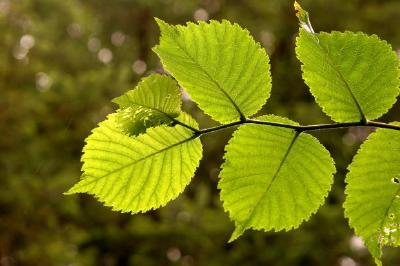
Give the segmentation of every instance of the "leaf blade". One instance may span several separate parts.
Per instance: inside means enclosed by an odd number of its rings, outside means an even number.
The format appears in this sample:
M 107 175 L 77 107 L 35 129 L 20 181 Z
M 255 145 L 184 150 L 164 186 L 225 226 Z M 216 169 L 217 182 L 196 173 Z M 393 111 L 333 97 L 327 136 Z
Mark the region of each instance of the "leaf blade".
M 300 33 L 296 40 L 296 55 L 302 63 L 303 78 L 317 102 L 322 108 L 324 112 L 337 122 L 347 122 L 376 119 L 386 113 L 395 102 L 400 92 L 400 79 L 399 62 L 395 53 L 387 42 L 381 40 L 375 35 L 369 36 L 363 33 L 343 32 L 334 32 L 328 33 L 324 32 L 316 33 L 310 32 L 304 29 L 300 29 Z
M 395 182 L 394 178 L 400 178 L 400 167 L 398 161 L 398 154 L 400 150 L 400 134 L 396 131 L 385 129 L 378 129 L 376 132 L 371 134 L 368 138 L 361 146 L 353 161 L 349 166 L 349 171 L 346 177 L 346 199 L 344 203 L 345 215 L 349 220 L 349 224 L 364 241 L 378 265 L 381 265 L 382 247 L 386 245 L 391 246 L 400 246 L 400 234 L 399 230 L 400 224 L 400 184 Z M 399 125 L 400 123 L 397 122 L 393 124 Z
M 156 74 L 152 74 L 141 81 L 136 88 L 127 92 L 121 96 L 117 97 L 112 101 L 118 104 L 120 108 L 115 116 L 115 119 L 120 128 L 126 133 L 130 135 L 138 135 L 145 132 L 147 128 L 163 124 L 169 124 L 177 118 L 181 111 L 181 95 L 177 83 L 171 78 L 165 75 Z
M 226 148 L 225 161 L 223 165 L 218 186 L 221 191 L 221 198 L 225 210 L 229 212 L 231 219 L 235 221 L 235 230 L 230 240 L 233 241 L 249 228 L 260 230 L 287 230 L 298 227 L 302 221 L 307 219 L 322 203 L 328 192 L 333 180 L 332 176 L 335 169 L 333 161 L 324 147 L 311 135 L 303 133 L 299 135 L 293 129 L 271 127 L 263 125 L 246 125 L 240 127 L 236 132 Z M 296 124 L 288 119 L 271 116 L 263 116 L 261 120 L 291 124 Z M 301 160 L 301 156 L 308 159 L 308 163 L 305 167 Z M 296 193 L 294 197 L 287 188 Z M 320 166 L 317 169 L 314 165 Z M 295 203 L 296 207 L 290 203 Z
M 153 48 L 160 58 L 163 65 L 178 81 L 181 86 L 185 88 L 193 100 L 199 104 L 200 108 L 214 119 L 222 123 L 235 121 L 244 116 L 249 116 L 255 114 L 270 96 L 271 84 L 269 60 L 264 49 L 250 37 L 249 33 L 238 26 L 225 20 L 221 22 L 213 21 L 209 23 L 200 22 L 199 24 L 189 23 L 185 26 L 171 26 L 161 20 L 157 20 L 161 31 L 160 44 Z
M 70 189 L 66 194 L 81 193 L 93 194 L 107 206 L 111 206 L 115 210 L 134 213 L 147 211 L 162 206 L 179 195 L 190 181 L 199 163 L 202 154 L 202 147 L 200 141 L 194 137 L 190 130 L 179 125 L 174 127 L 162 126 L 151 128 L 144 134 L 134 137 L 129 137 L 119 130 L 114 121 L 114 115 L 110 115 L 108 119 L 102 122 L 87 139 L 87 143 L 82 157 L 83 165 L 82 169 L 83 173 L 81 180 Z M 181 121 L 196 127 L 196 122 L 185 114 L 180 117 Z

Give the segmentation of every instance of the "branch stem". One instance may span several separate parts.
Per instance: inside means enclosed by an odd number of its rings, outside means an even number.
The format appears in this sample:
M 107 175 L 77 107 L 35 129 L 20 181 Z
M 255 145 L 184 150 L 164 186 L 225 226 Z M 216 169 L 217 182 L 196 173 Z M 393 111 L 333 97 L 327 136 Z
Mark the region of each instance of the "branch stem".
M 192 130 L 197 137 L 202 135 L 207 134 L 229 128 L 246 124 L 256 124 L 276 127 L 287 128 L 292 129 L 300 133 L 302 132 L 323 130 L 344 128 L 355 127 L 370 127 L 391 129 L 400 131 L 400 126 L 380 122 L 370 121 L 349 122 L 328 124 L 304 125 L 306 126 L 286 124 L 275 122 L 264 121 L 253 119 L 246 118 L 241 120 L 213 127 L 198 130 L 190 127 L 187 127 Z

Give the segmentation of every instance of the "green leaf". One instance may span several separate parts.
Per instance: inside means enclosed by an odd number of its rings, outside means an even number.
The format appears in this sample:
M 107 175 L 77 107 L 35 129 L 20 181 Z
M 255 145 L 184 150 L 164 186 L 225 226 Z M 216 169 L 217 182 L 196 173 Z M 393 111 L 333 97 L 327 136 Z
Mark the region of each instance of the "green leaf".
M 83 163 L 82 169 L 83 173 L 81 180 L 69 190 L 66 194 L 79 193 L 86 193 L 94 195 L 107 206 L 111 206 L 115 210 L 134 213 L 147 211 L 164 205 L 178 196 L 190 181 L 198 165 L 202 155 L 202 147 L 199 139 L 194 137 L 192 131 L 180 125 L 173 127 L 163 125 L 148 129 L 146 133 L 135 137 L 129 137 L 118 128 L 115 122 L 115 114 L 112 114 L 96 128 L 86 140 L 87 144 L 84 148 Z M 197 128 L 196 122 L 189 115 L 183 114 L 178 118 L 182 122 Z
M 250 36 L 248 31 L 243 29 L 238 24 L 232 24 L 225 20 L 221 22 L 213 21 L 209 23 L 201 22 L 199 24 L 189 23 L 185 26 L 172 26 L 157 19 L 161 32 L 160 44 L 153 49 L 158 54 L 165 69 L 171 73 L 199 106 L 206 113 L 216 120 L 223 123 L 237 120 L 242 116 L 251 116 L 259 110 L 269 97 L 271 88 L 271 83 L 269 59 L 264 49 Z
M 167 76 L 158 74 L 152 74 L 142 80 L 135 89 L 129 91 L 123 95 L 112 100 L 120 106 L 120 109 L 115 116 L 115 121 L 124 132 L 130 135 L 137 135 L 145 132 L 147 128 L 163 124 L 169 124 L 181 113 L 181 95 L 177 83 L 171 78 Z
M 361 146 L 353 161 L 349 167 L 349 172 L 346 178 L 347 185 L 345 192 L 347 196 L 344 205 L 346 217 L 349 219 L 350 226 L 354 228 L 356 234 L 363 238 L 366 245 L 375 259 L 377 264 L 381 265 L 380 259 L 382 254 L 381 250 L 383 246 L 400 246 L 400 152 L 400 132 L 387 129 L 378 129 L 376 132 L 371 134 L 368 138 Z M 400 125 L 398 122 L 394 124 Z
M 363 33 L 354 33 L 350 32 L 314 33 L 302 28 L 298 37 L 296 50 L 297 56 L 302 63 L 303 78 L 310 89 L 317 102 L 328 116 L 338 122 L 350 122 L 376 119 L 386 113 L 395 102 L 400 92 L 400 80 L 399 61 L 395 53 L 387 42 L 381 40 L 375 35 L 369 36 Z
M 224 208 L 235 222 L 236 228 L 230 241 L 234 240 L 238 237 L 247 229 L 251 228 L 259 230 L 289 230 L 297 227 L 315 213 L 326 197 L 333 181 L 333 175 L 335 171 L 334 163 L 328 151 L 311 135 L 304 133 L 298 134 L 295 130 L 262 125 L 249 124 L 239 127 L 226 148 L 225 161 L 222 167 L 219 185 Z M 287 119 L 273 116 L 262 116 L 260 120 L 291 124 L 297 124 Z

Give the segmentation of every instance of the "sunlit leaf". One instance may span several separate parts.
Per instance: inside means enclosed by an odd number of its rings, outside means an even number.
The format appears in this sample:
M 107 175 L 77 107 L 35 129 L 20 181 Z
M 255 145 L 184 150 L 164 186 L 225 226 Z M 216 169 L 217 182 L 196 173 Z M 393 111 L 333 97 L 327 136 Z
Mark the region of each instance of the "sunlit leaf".
M 313 33 L 303 26 L 296 42 L 296 50 L 297 56 L 302 63 L 303 78 L 310 89 L 317 102 L 322 108 L 324 112 L 337 122 L 346 122 L 376 119 L 386 113 L 395 102 L 400 92 L 400 80 L 399 61 L 396 54 L 388 43 L 379 39 L 376 35 L 369 36 L 363 33 L 344 32 L 320 33 Z
M 219 185 L 224 209 L 228 211 L 231 218 L 235 223 L 236 228 L 232 236 L 231 241 L 237 238 L 247 229 L 251 228 L 259 230 L 289 230 L 298 227 L 304 220 L 308 220 L 311 214 L 315 213 L 326 197 L 333 181 L 333 174 L 335 170 L 334 163 L 328 151 L 311 135 L 304 133 L 299 134 L 293 129 L 251 124 L 242 126 L 236 131 L 226 148 L 225 161 L 222 167 Z M 262 116 L 261 120 L 292 124 L 296 124 L 288 119 L 272 116 Z
M 181 113 L 181 95 L 177 83 L 171 78 L 167 76 L 158 74 L 152 74 L 141 81 L 136 88 L 113 100 L 120 106 L 120 109 L 114 117 L 117 124 L 123 131 L 130 135 L 137 135 L 145 132 L 147 128 L 163 124 L 169 124 Z
M 350 225 L 363 240 L 378 264 L 381 265 L 382 246 L 400 246 L 400 132 L 388 129 L 378 129 L 376 132 L 371 134 L 368 138 L 361 146 L 353 161 L 349 167 L 349 172 L 346 178 L 347 185 L 345 192 L 347 196 L 344 206 L 346 217 L 348 217 Z
M 145 134 L 134 137 L 129 137 L 118 128 L 115 122 L 115 114 L 112 114 L 96 128 L 87 139 L 82 158 L 83 164 L 82 170 L 83 174 L 81 180 L 69 190 L 66 194 L 79 193 L 86 193 L 95 195 L 100 201 L 118 211 L 135 213 L 147 211 L 164 205 L 178 196 L 190 181 L 198 165 L 202 155 L 202 147 L 199 139 L 194 137 L 192 131 L 179 125 L 173 127 L 164 125 L 147 129 Z M 178 120 L 197 128 L 196 122 L 186 114 L 181 114 Z
M 239 25 L 231 23 L 225 20 L 221 22 L 213 21 L 208 23 L 202 22 L 198 24 L 189 23 L 185 26 L 172 26 L 157 19 L 161 32 L 160 44 L 153 49 L 158 54 L 165 69 L 173 75 L 203 111 L 219 122 L 228 122 L 240 119 L 240 113 L 245 116 L 253 115 L 259 110 L 269 97 L 271 88 L 271 82 L 269 60 L 264 49 L 254 41 L 247 30 L 242 29 Z

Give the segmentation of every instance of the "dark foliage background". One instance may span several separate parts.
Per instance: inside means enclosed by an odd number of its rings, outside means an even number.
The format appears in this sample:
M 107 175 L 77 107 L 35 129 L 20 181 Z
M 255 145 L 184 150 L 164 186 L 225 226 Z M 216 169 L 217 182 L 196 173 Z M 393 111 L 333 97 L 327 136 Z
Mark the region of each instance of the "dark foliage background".
M 301 78 L 300 65 L 294 54 L 294 41 L 298 26 L 291 0 L 214 0 L 183 1 L 175 0 L 67 0 L 0 0 L 0 265 L 183 265 L 340 265 L 345 266 L 372 265 L 372 259 L 348 226 L 342 208 L 345 169 L 362 140 L 368 135 L 369 131 L 354 129 L 317 133 L 334 157 L 338 170 L 334 186 L 325 206 L 299 229 L 286 233 L 249 232 L 232 244 L 226 244 L 234 226 L 222 209 L 216 188 L 223 147 L 232 132 L 214 134 L 203 139 L 205 147 L 204 158 L 191 184 L 179 198 L 160 210 L 134 216 L 113 212 L 89 196 L 65 196 L 61 194 L 79 179 L 81 150 L 85 139 L 93 127 L 115 108 L 109 101 L 134 86 L 141 77 L 162 69 L 151 47 L 158 42 L 159 32 L 152 17 L 159 17 L 171 23 L 182 23 L 199 19 L 228 19 L 248 28 L 255 38 L 263 44 L 271 58 L 273 79 L 272 95 L 262 112 L 286 116 L 305 124 L 330 122 L 314 102 Z M 377 34 L 388 41 L 400 54 L 400 1 L 360 0 L 351 1 L 343 0 L 305 0 L 301 3 L 310 10 L 315 30 L 351 30 Z M 203 127 L 214 125 L 193 103 L 186 102 L 185 110 L 193 114 Z M 386 249 L 384 260 L 387 265 L 400 265 L 400 253 L 394 249 Z M 400 120 L 400 107 L 398 103 L 382 121 Z

